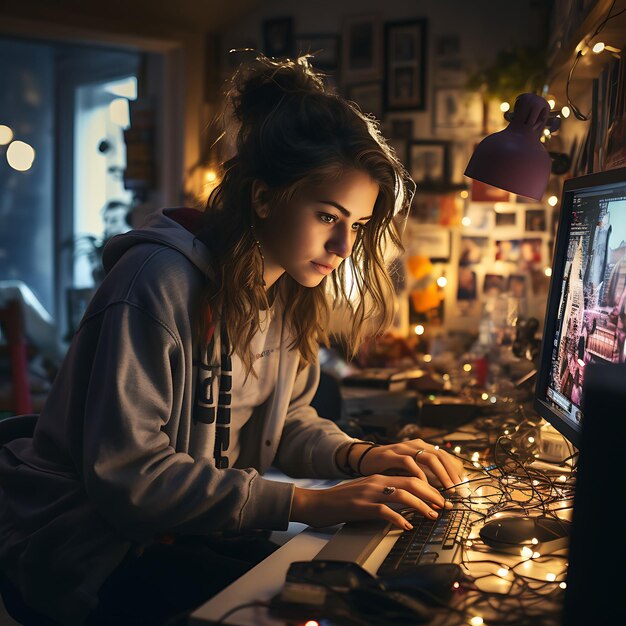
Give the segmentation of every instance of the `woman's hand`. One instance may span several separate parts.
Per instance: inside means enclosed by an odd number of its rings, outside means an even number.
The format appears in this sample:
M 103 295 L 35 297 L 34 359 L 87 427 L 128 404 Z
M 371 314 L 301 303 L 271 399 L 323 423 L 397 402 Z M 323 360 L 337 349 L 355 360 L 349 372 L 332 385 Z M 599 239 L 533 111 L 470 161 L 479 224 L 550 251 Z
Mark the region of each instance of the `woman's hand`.
M 388 521 L 404 531 L 413 527 L 403 516 L 389 506 L 393 504 L 414 509 L 426 516 L 433 518 L 438 518 L 438 510 L 451 506 L 438 491 L 420 478 L 408 476 L 391 476 L 373 475 L 346 482 L 331 488 L 314 490 L 295 487 L 290 520 L 304 523 L 316 527 L 329 526 L 344 522 L 383 519 Z
M 445 489 L 449 489 L 462 482 L 463 463 L 445 451 L 426 442 L 421 439 L 414 439 L 408 441 L 390 445 L 378 446 L 368 451 L 357 469 L 359 459 L 365 450 L 362 446 L 356 446 L 351 451 L 349 460 L 350 466 L 364 475 L 400 472 L 427 481 L 425 470 L 433 474 Z

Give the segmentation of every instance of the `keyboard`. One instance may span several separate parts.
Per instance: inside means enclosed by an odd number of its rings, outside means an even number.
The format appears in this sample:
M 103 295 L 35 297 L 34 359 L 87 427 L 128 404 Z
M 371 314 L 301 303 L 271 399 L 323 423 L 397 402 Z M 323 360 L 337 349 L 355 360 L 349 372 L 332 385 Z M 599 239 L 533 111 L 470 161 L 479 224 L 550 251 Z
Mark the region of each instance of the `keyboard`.
M 469 523 L 471 512 L 457 503 L 456 508 L 443 510 L 438 518 L 434 520 L 425 517 L 413 510 L 399 511 L 413 524 L 413 529 L 401 533 L 377 571 L 377 575 L 384 576 L 409 570 L 417 564 L 434 563 L 460 563 L 461 544 L 467 539 L 470 531 Z M 347 523 L 335 534 L 316 556 L 314 560 L 326 560 L 349 561 L 362 565 L 391 530 L 396 528 L 389 523 L 381 521 Z
M 398 539 L 376 573 L 381 577 L 409 570 L 417 564 L 434 563 L 454 563 L 460 551 L 460 546 L 465 540 L 469 533 L 469 511 L 465 509 L 452 509 L 443 511 L 437 519 L 426 518 L 416 512 L 405 513 L 405 517 L 412 523 L 413 529 L 403 532 Z

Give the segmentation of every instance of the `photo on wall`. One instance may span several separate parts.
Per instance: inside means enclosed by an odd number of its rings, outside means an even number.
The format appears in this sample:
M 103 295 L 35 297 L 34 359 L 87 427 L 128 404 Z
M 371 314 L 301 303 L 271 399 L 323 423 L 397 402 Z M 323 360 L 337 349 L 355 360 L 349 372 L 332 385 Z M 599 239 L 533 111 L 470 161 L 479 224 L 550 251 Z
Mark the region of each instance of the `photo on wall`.
M 504 293 L 506 290 L 507 283 L 506 279 L 503 275 L 493 274 L 485 274 L 484 280 L 483 291 L 484 295 L 490 297 L 497 296 Z
M 539 209 L 526 209 L 525 214 L 525 230 L 529 232 L 541 232 L 547 230 L 547 222 L 545 209 L 541 208 Z
M 459 263 L 462 266 L 477 264 L 482 262 L 487 256 L 487 252 L 489 244 L 489 237 L 474 237 L 462 236 L 461 239 Z
M 495 259 L 496 261 L 500 261 L 512 263 L 518 263 L 521 257 L 521 241 L 517 239 L 515 240 L 496 240 L 495 243 L 496 248 Z
M 461 301 L 468 300 L 476 300 L 477 296 L 477 273 L 468 267 L 460 266 L 459 265 L 458 272 L 457 300 Z

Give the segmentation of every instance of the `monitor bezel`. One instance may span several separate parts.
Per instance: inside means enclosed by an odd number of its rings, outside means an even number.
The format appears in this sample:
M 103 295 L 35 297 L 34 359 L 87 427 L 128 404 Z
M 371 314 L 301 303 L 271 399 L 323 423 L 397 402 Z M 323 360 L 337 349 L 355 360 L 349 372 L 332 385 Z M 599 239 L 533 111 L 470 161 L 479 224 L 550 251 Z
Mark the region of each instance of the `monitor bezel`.
M 561 293 L 561 284 L 557 279 L 562 276 L 565 263 L 569 231 L 571 224 L 571 208 L 573 193 L 578 190 L 594 187 L 604 187 L 619 183 L 626 183 L 626 167 L 571 178 L 564 181 L 553 256 L 552 271 L 544 320 L 541 350 L 534 395 L 534 410 L 577 448 L 581 446 L 581 431 L 568 423 L 545 399 L 545 394 L 540 391 L 547 389 L 551 364 L 552 342 L 555 335 L 557 314 Z

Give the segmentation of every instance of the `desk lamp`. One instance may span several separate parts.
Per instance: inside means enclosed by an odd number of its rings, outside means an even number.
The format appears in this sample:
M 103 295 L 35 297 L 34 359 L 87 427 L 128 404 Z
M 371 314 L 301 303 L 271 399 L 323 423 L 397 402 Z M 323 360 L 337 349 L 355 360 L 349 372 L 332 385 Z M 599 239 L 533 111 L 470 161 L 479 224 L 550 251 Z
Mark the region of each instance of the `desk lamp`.
M 520 195 L 540 200 L 546 188 L 552 167 L 552 158 L 540 140 L 546 127 L 551 133 L 560 127 L 560 119 L 551 114 L 549 105 L 545 99 L 533 93 L 524 93 L 517 97 L 512 114 L 508 111 L 504 117 L 509 123 L 506 129 L 485 137 L 476 148 L 465 170 L 465 175 L 484 183 Z

